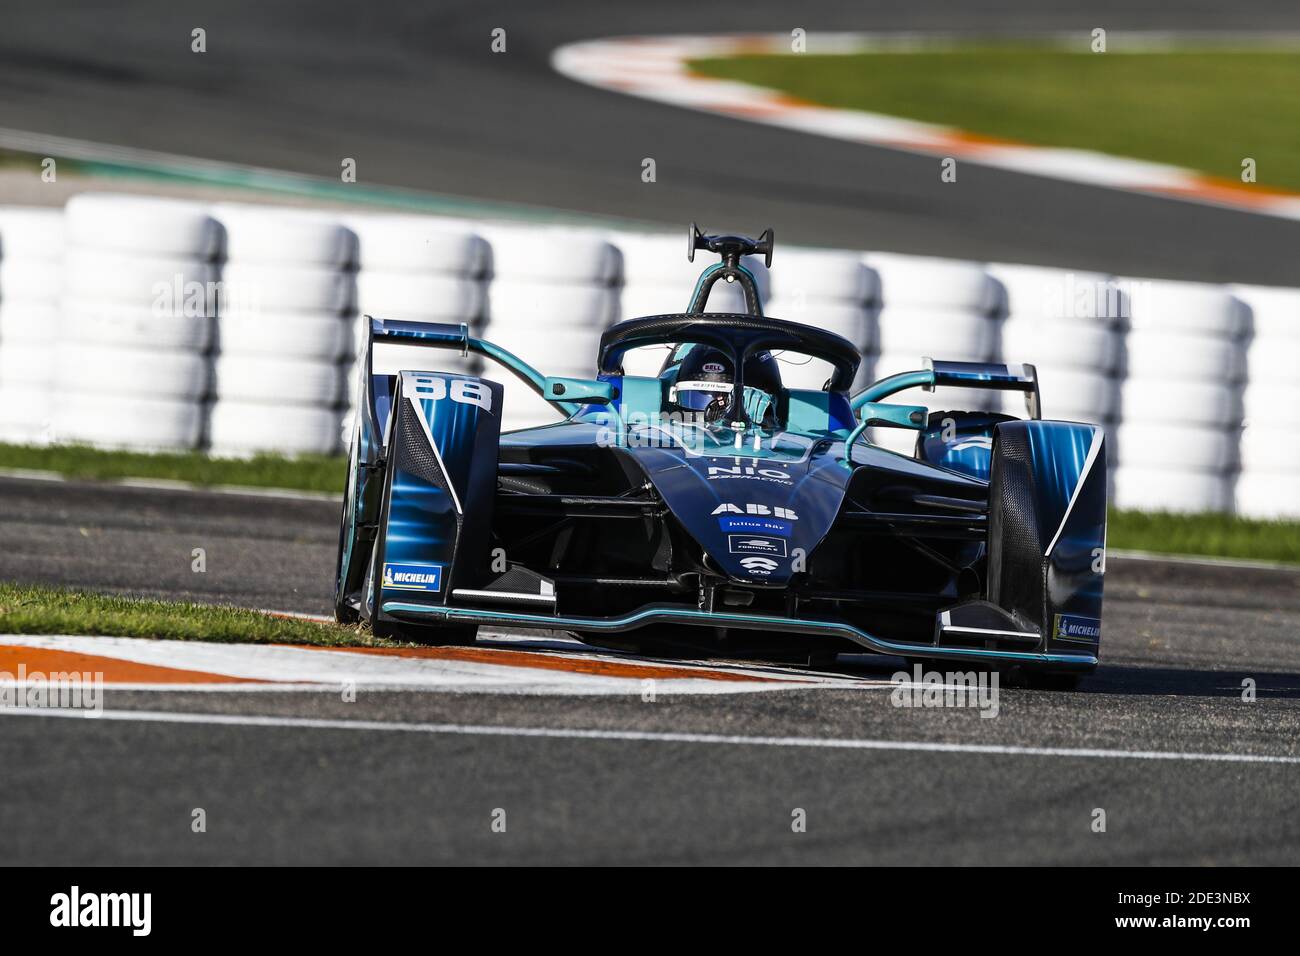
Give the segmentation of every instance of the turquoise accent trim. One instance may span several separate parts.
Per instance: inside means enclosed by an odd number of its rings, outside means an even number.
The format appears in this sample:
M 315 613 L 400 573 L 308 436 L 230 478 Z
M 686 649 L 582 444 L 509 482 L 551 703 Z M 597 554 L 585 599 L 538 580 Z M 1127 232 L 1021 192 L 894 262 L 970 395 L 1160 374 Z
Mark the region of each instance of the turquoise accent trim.
M 852 458 L 852 449 L 854 445 L 867 429 L 868 425 L 868 421 L 864 419 L 854 429 L 849 435 L 845 442 L 844 457 L 843 463 L 850 471 L 855 467 Z
M 820 435 L 842 435 L 845 430 L 832 428 L 830 406 L 832 394 L 827 392 L 801 389 L 788 389 L 788 427 L 790 431 L 803 434 Z
M 869 402 L 876 402 L 905 389 L 916 387 L 930 388 L 934 386 L 935 376 L 933 370 L 925 369 L 900 373 L 877 381 L 851 398 L 851 405 L 855 412 Z
M 581 378 L 548 376 L 545 380 L 545 398 L 549 401 L 580 401 L 586 404 L 610 404 L 613 400 L 614 388 L 608 381 Z
M 695 301 L 707 279 L 715 273 L 725 268 L 724 263 L 716 263 L 703 270 L 696 283 L 687 307 L 688 311 Z M 753 273 L 744 264 L 737 264 L 737 271 L 743 272 L 749 279 L 753 287 L 755 299 L 758 303 L 760 314 L 763 310 L 763 304 L 758 290 L 757 281 Z
M 435 617 L 447 622 L 491 621 L 551 628 L 604 631 L 629 630 L 652 620 L 677 620 L 686 624 L 730 626 L 765 626 L 770 629 L 785 629 L 799 633 L 822 634 L 845 637 L 865 648 L 884 654 L 903 656 L 921 655 L 948 659 L 1001 661 L 1072 666 L 1085 669 L 1097 666 L 1098 658 L 1094 655 L 992 650 L 911 644 L 880 638 L 847 623 L 722 612 L 706 612 L 694 609 L 659 606 L 646 607 L 621 617 L 601 618 L 532 614 L 390 601 L 383 604 L 383 612 L 395 616 Z

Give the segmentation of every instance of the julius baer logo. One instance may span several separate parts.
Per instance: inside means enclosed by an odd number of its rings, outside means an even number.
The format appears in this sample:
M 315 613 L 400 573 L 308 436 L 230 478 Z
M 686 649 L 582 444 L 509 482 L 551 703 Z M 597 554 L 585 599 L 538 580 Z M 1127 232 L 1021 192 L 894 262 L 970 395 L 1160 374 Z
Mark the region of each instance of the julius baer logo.
M 151 931 L 151 893 L 103 893 L 83 892 L 74 884 L 68 893 L 56 893 L 51 898 L 50 925 L 56 927 L 130 927 L 134 936 L 148 936 Z
M 721 530 L 725 532 L 756 533 L 789 537 L 793 529 L 793 522 L 799 519 L 794 509 L 757 503 L 750 503 L 742 505 L 733 503 L 721 503 L 710 513 L 718 518 Z

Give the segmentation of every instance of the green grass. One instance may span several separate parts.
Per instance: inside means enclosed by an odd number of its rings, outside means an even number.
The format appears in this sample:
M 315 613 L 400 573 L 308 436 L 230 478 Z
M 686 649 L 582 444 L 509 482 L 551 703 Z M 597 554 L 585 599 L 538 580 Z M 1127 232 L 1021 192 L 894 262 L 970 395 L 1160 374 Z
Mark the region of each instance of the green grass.
M 1293 563 L 1300 563 L 1300 522 L 1255 520 L 1219 514 L 1183 515 L 1114 511 L 1109 517 L 1107 543 L 1109 549 L 1145 551 L 1166 554 L 1183 554 Z
M 102 595 L 64 588 L 0 583 L 0 633 L 98 635 L 227 642 L 302 644 L 324 646 L 395 646 L 360 629 L 304 620 L 274 617 L 266 613 L 227 606 L 204 605 Z
M 1300 51 L 1199 48 L 1154 52 L 1078 52 L 1023 42 L 1019 43 L 974 43 L 941 50 L 875 52 L 839 55 L 759 55 L 692 61 L 691 67 L 702 74 L 774 88 L 823 105 L 876 112 L 952 126 L 979 134 L 1042 145 L 1079 148 L 1167 163 L 1240 182 L 1242 159 L 1255 158 L 1259 185 L 1300 190 L 1300 123 L 1296 122 L 1297 93 L 1300 89 Z
M 70 478 L 97 480 L 136 478 L 185 481 L 205 486 L 235 485 L 335 493 L 341 493 L 345 483 L 346 460 L 340 457 L 324 456 L 303 456 L 292 458 L 262 454 L 247 460 L 214 458 L 195 452 L 155 454 L 121 451 L 104 451 L 84 446 L 62 445 L 40 447 L 0 444 L 0 468 L 54 471 Z

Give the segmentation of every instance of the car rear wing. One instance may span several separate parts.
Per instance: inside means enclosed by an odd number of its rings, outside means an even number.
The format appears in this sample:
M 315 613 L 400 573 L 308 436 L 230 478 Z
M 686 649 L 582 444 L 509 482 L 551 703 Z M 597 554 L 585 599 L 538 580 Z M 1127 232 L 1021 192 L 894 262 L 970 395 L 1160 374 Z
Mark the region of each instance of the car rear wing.
M 889 396 L 906 389 L 920 387 L 928 392 L 940 387 L 955 387 L 1024 392 L 1029 419 L 1041 419 L 1041 403 L 1036 368 L 1030 364 L 1006 364 L 948 361 L 939 361 L 925 356 L 922 369 L 897 374 L 880 380 L 853 396 L 850 402 L 855 412 L 868 403 L 880 401 Z

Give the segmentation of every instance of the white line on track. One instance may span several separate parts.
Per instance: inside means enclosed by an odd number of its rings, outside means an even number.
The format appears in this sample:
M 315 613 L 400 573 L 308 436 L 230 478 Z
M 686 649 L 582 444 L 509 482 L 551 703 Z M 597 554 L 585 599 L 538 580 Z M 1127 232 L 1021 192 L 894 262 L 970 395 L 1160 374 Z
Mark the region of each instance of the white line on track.
M 324 730 L 350 730 L 448 735 L 701 744 L 826 749 L 918 752 L 1101 759 L 1159 760 L 1300 765 L 1300 756 L 1248 754 L 964 744 L 868 739 L 722 735 L 687 733 L 400 722 L 124 710 L 89 711 L 64 709 L 2 709 L 0 714 L 134 722 Z

